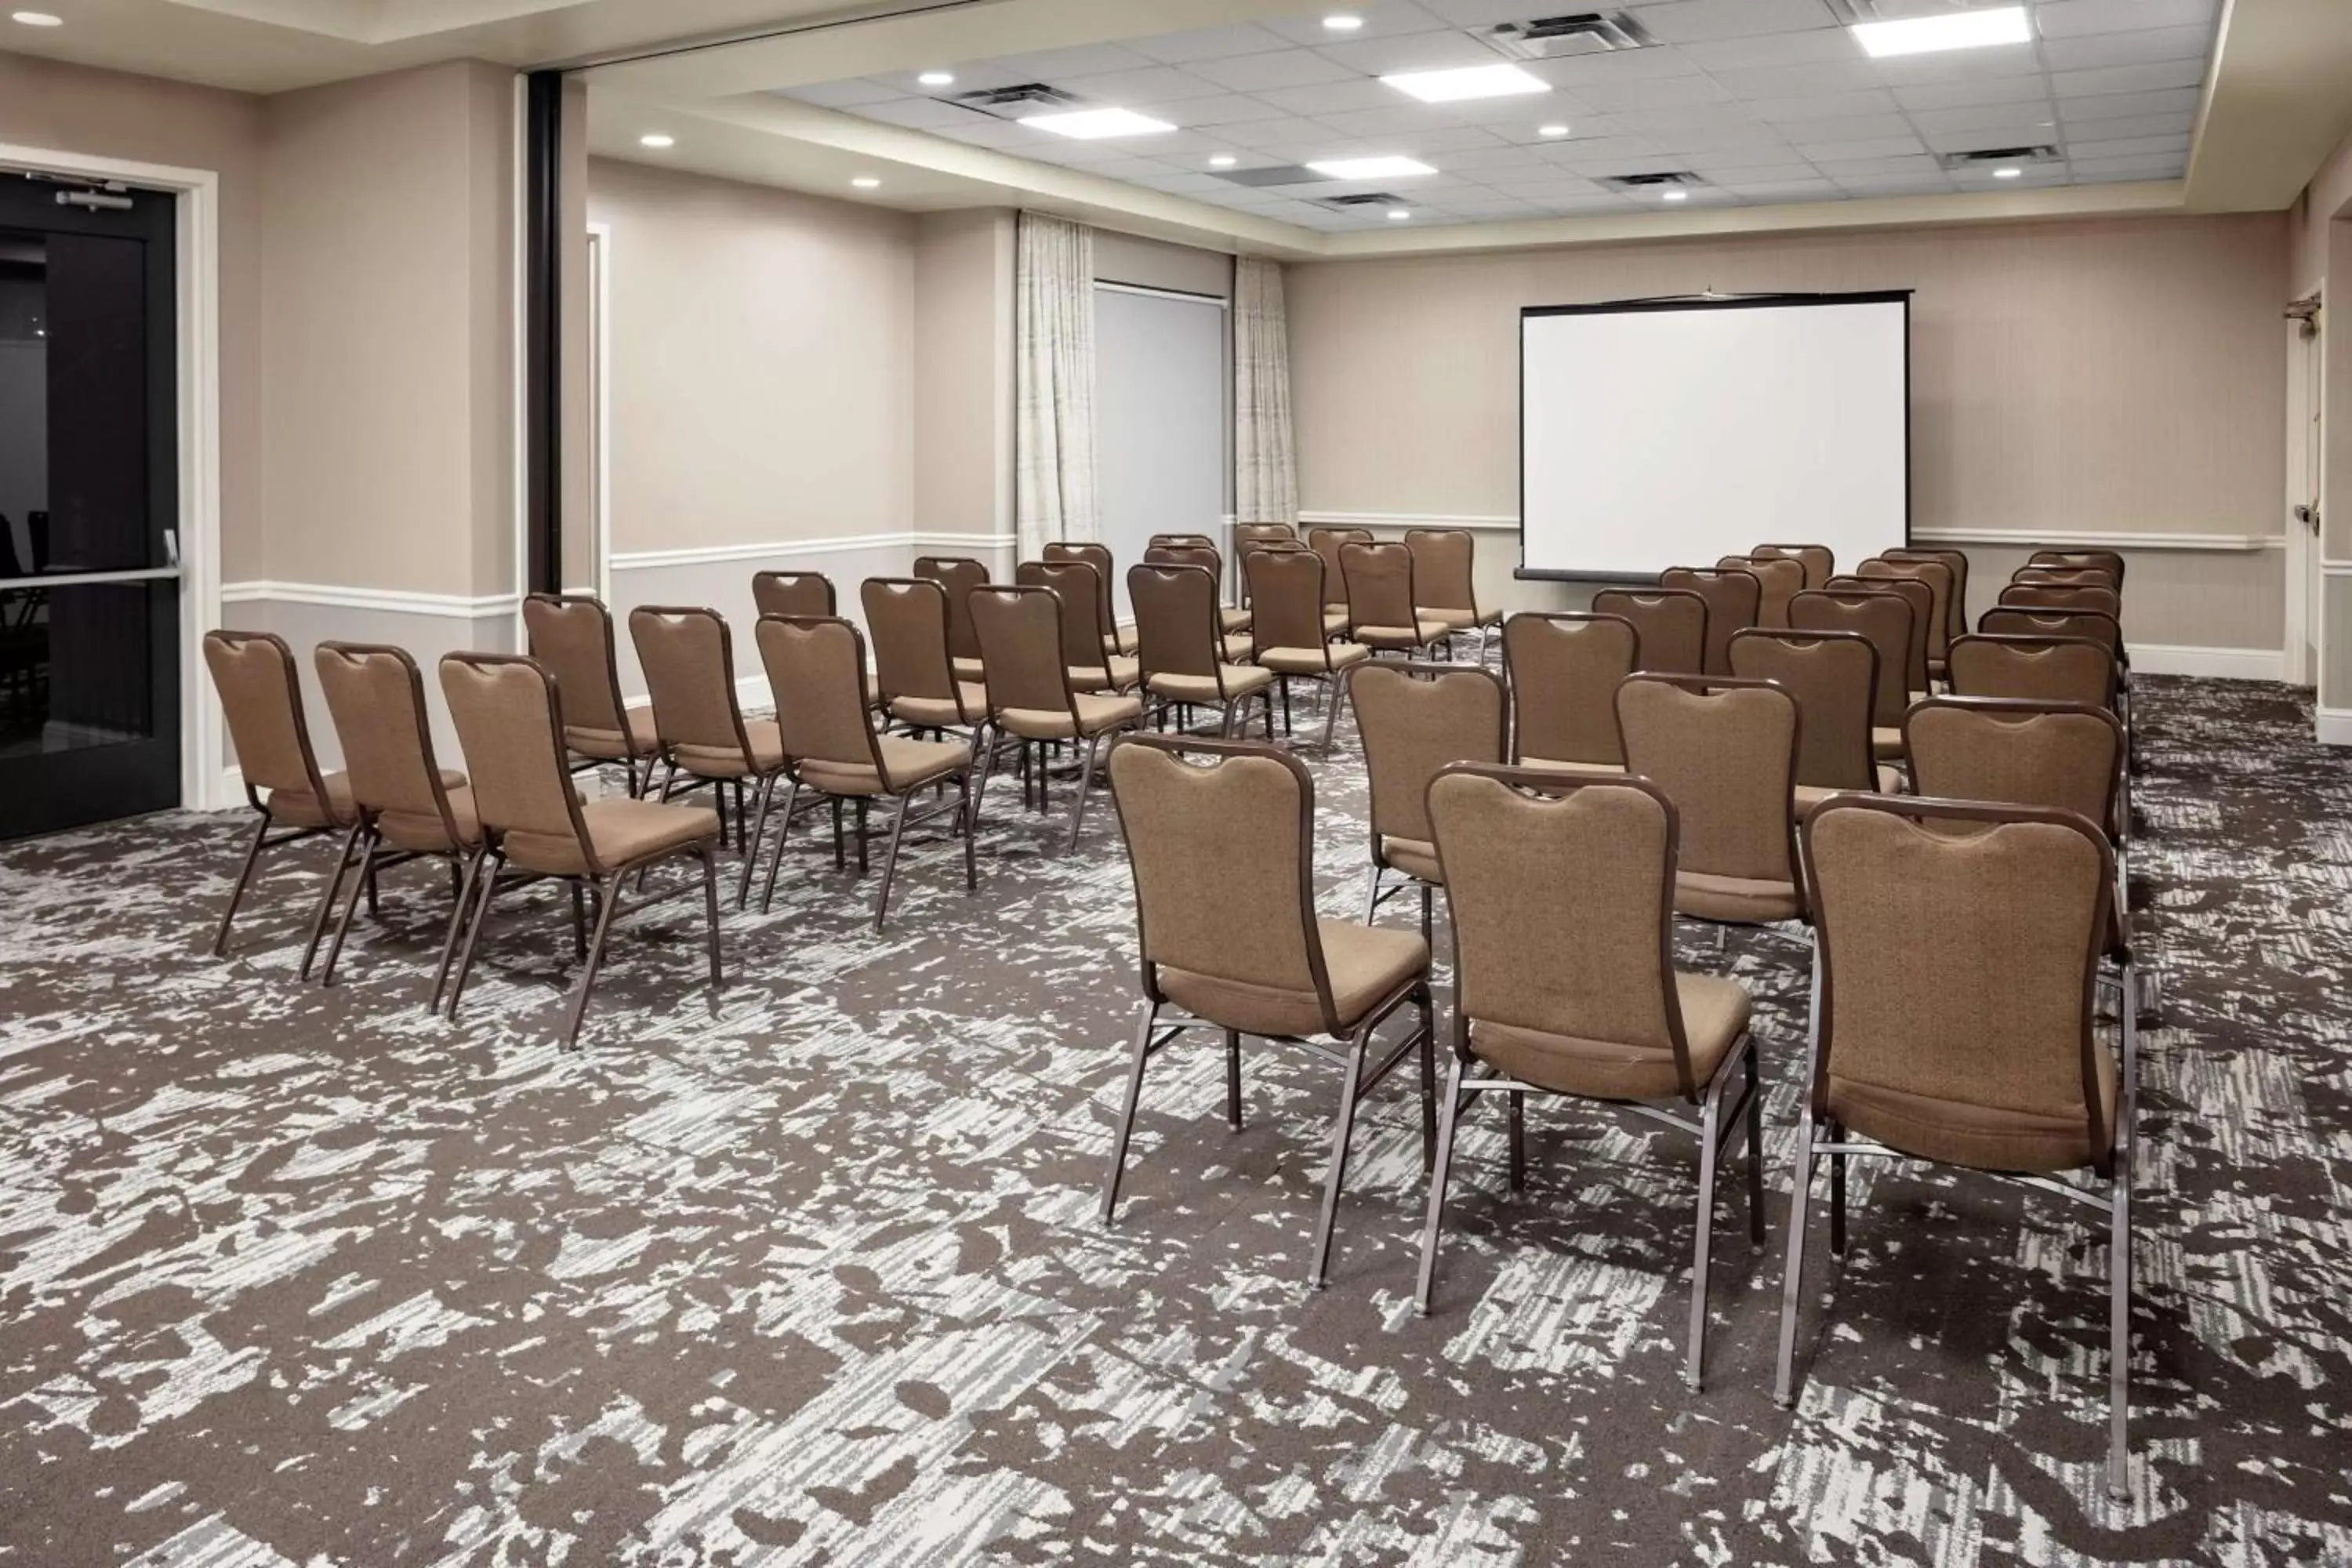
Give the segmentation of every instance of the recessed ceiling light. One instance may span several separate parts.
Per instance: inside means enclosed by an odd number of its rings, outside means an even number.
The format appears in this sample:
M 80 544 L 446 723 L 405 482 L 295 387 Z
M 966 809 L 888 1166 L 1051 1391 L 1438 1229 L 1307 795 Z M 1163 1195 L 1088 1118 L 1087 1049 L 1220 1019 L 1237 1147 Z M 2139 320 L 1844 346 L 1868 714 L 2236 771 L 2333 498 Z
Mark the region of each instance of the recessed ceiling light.
M 855 176 L 850 183 L 856 189 L 869 190 L 879 188 L 882 183 L 878 177 L 870 175 Z
M 1688 192 L 1679 189 L 1668 189 L 1662 193 L 1662 199 L 1667 202 L 1679 203 L 1687 200 Z
M 1399 156 L 1379 156 L 1310 162 L 1306 166 L 1314 172 L 1337 180 L 1372 180 L 1433 174 L 1438 172 L 1433 167 L 1412 158 Z
M 1018 122 L 1025 126 L 1076 139 L 1087 140 L 1168 132 L 1177 129 L 1173 124 L 1123 109 L 1115 108 L 1047 112 L 1025 117 Z
M 928 88 L 935 88 L 950 86 L 953 84 L 956 79 L 952 73 L 943 70 L 933 70 L 921 73 L 918 78 L 919 84 Z
M 1538 127 L 1539 136 L 1549 139 L 1567 138 L 1570 132 L 1570 127 L 1566 124 L 1554 122 Z
M 39 27 L 55 27 L 62 25 L 62 18 L 55 14 L 27 10 L 13 12 L 10 19 L 20 25 Z
M 1379 79 L 1425 102 L 1441 103 L 1550 91 L 1549 84 L 1516 65 L 1501 64 L 1386 75 Z
M 1323 26 L 1328 30 L 1335 32 L 1351 32 L 1360 29 L 1364 26 L 1362 16 L 1350 14 L 1341 13 L 1326 16 L 1323 19 Z
M 1238 161 L 1236 155 L 1229 153 L 1220 153 L 1211 156 L 1208 162 L 1210 166 L 1217 168 L 1228 168 L 1235 166 Z
M 652 132 L 642 135 L 639 139 L 640 146 L 651 149 L 667 149 L 675 145 L 675 138 L 667 133 Z
M 1963 10 L 1896 20 L 1853 25 L 1850 31 L 1868 55 L 1880 58 L 1964 48 L 2032 42 L 2034 35 L 2024 6 L 2020 5 L 1993 9 Z
M 2017 166 L 1997 168 L 1993 172 L 1993 177 L 2000 179 L 2014 179 L 2021 177 L 2022 170 Z
M 1387 218 L 1391 221 L 1404 221 L 1410 219 L 1412 214 L 1409 209 L 1392 207 L 1387 211 Z

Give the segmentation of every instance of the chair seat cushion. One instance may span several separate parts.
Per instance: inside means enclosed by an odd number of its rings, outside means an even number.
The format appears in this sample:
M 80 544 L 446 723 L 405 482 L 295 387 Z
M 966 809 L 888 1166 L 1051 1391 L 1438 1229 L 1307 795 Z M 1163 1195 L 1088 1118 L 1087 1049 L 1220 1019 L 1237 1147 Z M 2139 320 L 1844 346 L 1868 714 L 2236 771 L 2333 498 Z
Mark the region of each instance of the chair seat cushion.
M 273 823 L 291 826 L 312 827 L 348 827 L 354 820 L 356 809 L 348 776 L 340 771 L 322 775 L 321 782 L 328 798 L 324 811 L 310 790 L 278 790 L 268 795 L 267 804 Z M 444 789 L 454 790 L 467 787 L 468 781 L 465 773 L 445 769 L 439 772 Z
M 1381 839 L 1381 858 L 1388 866 L 1426 882 L 1444 886 L 1444 876 L 1435 846 L 1431 842 L 1384 835 Z
M 1379 1003 L 1428 969 L 1428 948 L 1417 932 L 1320 919 L 1318 924 L 1339 1029 L 1350 1030 Z M 1161 989 L 1169 998 L 1201 1018 L 1245 1033 L 1270 1036 L 1311 1036 L 1325 1033 L 1328 1026 L 1314 994 L 1278 989 L 1162 966 L 1158 972 Z
M 1255 645 L 1252 636 L 1246 632 L 1226 634 L 1221 640 L 1222 657 L 1227 663 L 1246 663 L 1254 658 Z
M 985 678 L 982 661 L 977 658 L 955 658 L 950 660 L 953 678 L 961 682 L 982 682 Z
M 660 747 L 653 712 L 649 708 L 638 708 L 627 711 L 628 732 L 625 736 L 622 731 L 566 726 L 565 743 L 573 753 L 598 760 L 616 761 L 655 755 Z
M 598 860 L 608 870 L 617 870 L 717 837 L 720 827 L 717 812 L 708 807 L 660 802 L 623 796 L 586 802 L 579 805 L 580 816 Z M 578 875 L 588 871 L 576 843 L 566 837 L 509 832 L 500 841 L 509 860 L 524 869 L 555 875 Z
M 1829 1114 L 1846 1128 L 1916 1157 L 1990 1171 L 2018 1173 L 2048 1173 L 2104 1166 L 2112 1148 L 2117 1098 L 2116 1066 L 2112 1053 L 2102 1047 L 2092 1052 L 2099 1100 L 2091 1115 L 2053 1116 L 2046 1113 L 1958 1102 L 1854 1080 L 1832 1072 L 1827 1089 Z
M 1141 720 L 1142 701 L 1136 696 L 1097 693 L 1072 693 L 1074 714 L 1045 710 L 1006 709 L 996 714 L 999 724 L 1008 733 L 1025 740 L 1058 740 L 1093 736 Z
M 1250 609 L 1232 606 L 1221 606 L 1219 613 L 1222 631 L 1229 634 L 1248 629 L 1253 625 L 1253 613 Z
M 1415 647 L 1438 640 L 1446 636 L 1449 628 L 1442 622 L 1421 618 L 1417 628 L 1377 626 L 1359 626 L 1353 630 L 1356 639 L 1370 647 L 1384 648 Z
M 1345 605 L 1326 605 L 1323 614 L 1323 624 L 1327 636 L 1336 636 L 1345 632 L 1349 625 L 1349 615 Z
M 928 728 L 944 728 L 979 721 L 987 712 L 986 693 L 982 686 L 960 679 L 957 699 L 899 696 L 890 700 L 887 710 L 892 718 L 905 724 Z
M 1123 691 L 1133 688 L 1140 679 L 1140 663 L 1135 658 L 1123 656 L 1109 656 L 1104 664 L 1091 667 L 1073 666 L 1067 668 L 1067 679 L 1073 689 L 1085 692 Z
M 1134 655 L 1139 647 L 1139 635 L 1136 626 L 1129 624 L 1116 627 L 1113 633 L 1105 639 L 1107 647 L 1121 655 Z
M 1343 669 L 1370 658 L 1371 649 L 1357 642 L 1338 642 L 1318 648 L 1271 647 L 1258 650 L 1255 662 L 1264 668 L 1284 675 L 1318 675 L 1329 670 Z
M 1222 677 L 1154 674 L 1146 680 L 1147 689 L 1154 695 L 1169 700 L 1200 704 L 1217 704 L 1263 689 L 1273 682 L 1274 671 L 1259 667 L 1227 664 L 1222 667 Z
M 1874 759 L 1882 762 L 1901 761 L 1906 754 L 1902 731 L 1898 728 L 1874 728 L 1871 731 Z
M 1626 772 L 1622 763 L 1610 762 L 1522 757 L 1517 765 L 1530 770 L 1559 773 L 1571 776 L 1601 779 L 1622 777 Z
M 1415 615 L 1425 624 L 1433 622 L 1444 626 L 1450 632 L 1458 632 L 1473 628 L 1480 624 L 1481 618 L 1475 611 L 1465 608 L 1453 608 L 1416 605 Z
M 737 748 L 677 745 L 671 748 L 682 771 L 700 778 L 730 779 L 771 773 L 783 766 L 784 755 L 779 727 L 773 720 L 756 719 L 743 721 L 744 735 L 751 749 L 749 759 Z
M 1737 878 L 1690 871 L 1677 871 L 1673 906 L 1678 914 L 1698 919 L 1758 923 L 1797 919 L 1804 910 L 1792 882 Z
M 1679 1099 L 1683 1091 L 1670 1049 L 1591 1039 L 1474 1019 L 1469 1032 L 1473 1053 L 1513 1078 L 1558 1092 L 1606 1100 Z M 1695 1087 L 1702 1090 L 1712 1080 L 1749 1022 L 1750 995 L 1738 983 L 1720 977 L 1677 972 L 1675 977 Z
M 796 766 L 801 782 L 827 794 L 856 796 L 901 794 L 935 780 L 957 773 L 970 763 L 972 750 L 966 742 L 918 740 L 904 736 L 886 735 L 876 738 L 887 778 L 877 775 L 871 765 L 803 759 Z

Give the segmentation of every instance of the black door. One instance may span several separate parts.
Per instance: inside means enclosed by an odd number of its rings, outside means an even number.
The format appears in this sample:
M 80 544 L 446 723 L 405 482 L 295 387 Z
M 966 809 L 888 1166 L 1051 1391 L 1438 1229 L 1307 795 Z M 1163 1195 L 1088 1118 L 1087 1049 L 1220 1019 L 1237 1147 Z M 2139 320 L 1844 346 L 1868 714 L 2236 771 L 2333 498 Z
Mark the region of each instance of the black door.
M 180 605 L 173 195 L 147 190 L 104 191 L 0 171 L 0 839 L 172 807 L 180 802 Z

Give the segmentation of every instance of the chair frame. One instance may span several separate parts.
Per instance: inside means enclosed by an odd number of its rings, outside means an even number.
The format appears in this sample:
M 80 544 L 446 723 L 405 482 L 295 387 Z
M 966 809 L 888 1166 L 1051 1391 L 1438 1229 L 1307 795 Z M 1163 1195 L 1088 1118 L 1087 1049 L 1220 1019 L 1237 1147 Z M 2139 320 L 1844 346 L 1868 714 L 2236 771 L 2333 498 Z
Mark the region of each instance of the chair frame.
M 1362 922 L 1372 925 L 1382 902 L 1415 887 L 1421 893 L 1421 932 L 1425 942 L 1433 941 L 1433 908 L 1436 885 L 1387 862 L 1381 846 L 1382 834 L 1369 805 L 1370 763 L 1369 747 L 1365 744 L 1360 713 L 1352 689 L 1357 671 L 1376 668 L 1433 680 L 1454 675 L 1482 677 L 1499 689 L 1497 757 L 1510 756 L 1511 696 L 1501 678 L 1481 664 L 1429 660 L 1402 661 L 1371 659 L 1360 661 L 1347 672 L 1349 706 L 1358 712 L 1359 743 L 1366 753 L 1368 846 L 1370 872 Z
M 1697 663 L 1704 666 L 1711 631 L 1709 626 L 1712 611 L 1706 597 L 1692 589 L 1659 585 L 1612 584 L 1594 593 L 1590 614 L 1612 616 L 1631 622 L 1636 629 L 1638 656 L 1646 662 L 1651 638 L 1645 635 L 1642 612 L 1663 607 L 1658 602 L 1686 599 L 1696 603 L 1699 615 Z M 1604 598 L 1612 605 L 1629 605 L 1634 613 L 1602 605 Z M 1699 675 L 1702 670 L 1658 672 Z M 1648 668 L 1644 662 L 1634 673 L 1643 673 Z
M 1819 1161 L 1830 1160 L 1830 1248 L 1835 1258 L 1845 1249 L 1845 1161 L 1849 1156 L 1906 1160 L 1920 1158 L 1848 1132 L 1815 1107 L 1824 1078 L 1823 1026 L 1834 1016 L 1834 976 L 1828 972 L 1829 926 L 1836 912 L 1815 910 L 1822 938 L 1815 947 L 1804 1096 L 1792 1184 L 1774 1397 L 1780 1409 L 1792 1409 L 1796 1399 L 1795 1349 L 1811 1191 Z M 2128 1006 L 2122 1015 L 2123 1045 L 2116 1089 L 2116 1118 L 2105 1192 L 2052 1174 L 1980 1171 L 1977 1173 L 2061 1196 L 2105 1215 L 2109 1223 L 2109 1441 L 2106 1489 L 2111 1501 L 2129 1503 L 2128 1447 L 2132 1164 L 2136 1147 L 2137 1019 Z M 1801 837 L 1808 882 L 1812 881 L 1812 837 L 1819 823 L 1834 811 L 1865 808 L 1912 818 L 1990 824 L 2042 823 L 2078 830 L 2094 842 L 2102 859 L 2103 876 L 2085 973 L 2084 1029 L 2092 1030 L 2100 952 L 2114 924 L 2107 907 L 2115 886 L 2112 847 L 2098 826 L 2069 812 L 1910 796 L 1896 798 L 1854 795 L 1832 797 L 1809 819 Z M 2127 994 L 2135 983 L 2128 944 L 2115 952 Z
M 720 824 L 720 845 L 727 844 L 727 795 L 732 787 L 737 846 L 742 862 L 737 895 L 737 909 L 746 908 L 751 877 L 777 784 L 786 771 L 782 767 L 760 770 L 736 690 L 730 627 L 724 615 L 708 606 L 638 605 L 630 611 L 634 639 L 636 616 L 706 616 L 717 626 L 726 699 L 745 771 L 731 777 L 681 769 L 675 744 L 666 732 L 660 737 L 665 771 L 658 790 L 647 792 L 662 804 L 707 785 L 711 788 Z M 753 783 L 751 810 L 746 810 L 746 781 Z M 658 702 L 653 703 L 657 732 L 662 730 Z M 675 782 L 682 770 L 689 781 L 680 788 Z
M 1375 1002 L 1349 1030 L 1341 1030 L 1337 1021 L 1318 929 L 1313 881 L 1315 795 L 1311 775 L 1296 758 L 1269 743 L 1129 732 L 1113 746 L 1141 745 L 1181 757 L 1188 752 L 1223 758 L 1248 756 L 1272 759 L 1291 772 L 1298 784 L 1300 804 L 1298 874 L 1308 963 L 1328 1025 L 1321 1036 L 1259 1036 L 1273 1044 L 1295 1045 L 1341 1068 L 1341 1098 L 1332 1126 L 1331 1152 L 1313 1247 L 1309 1284 L 1318 1291 L 1325 1286 L 1354 1121 L 1360 1098 L 1374 1089 L 1417 1047 L 1422 1060 L 1423 1169 L 1434 1162 L 1436 1133 L 1433 999 L 1427 969 Z M 1223 1034 L 1226 1051 L 1226 1123 L 1235 1133 L 1243 1130 L 1241 1032 L 1202 1018 L 1169 1002 L 1160 992 L 1153 962 L 1141 956 L 1139 973 L 1144 995 L 1100 1207 L 1100 1221 L 1107 1229 L 1115 1222 L 1117 1203 L 1146 1068 L 1151 1058 L 1190 1031 L 1209 1030 Z M 1419 1012 L 1419 1027 L 1375 1061 L 1370 1045 L 1377 1030 L 1408 1003 Z M 1142 898 L 1137 891 L 1138 953 L 1144 953 Z
M 1164 573 L 1196 573 L 1210 583 L 1209 613 L 1206 623 L 1213 676 L 1217 685 L 1221 712 L 1220 738 L 1244 732 L 1247 724 L 1243 707 L 1254 698 L 1264 702 L 1265 735 L 1270 742 L 1274 733 L 1275 681 L 1250 691 L 1234 692 L 1226 688 L 1225 668 L 1243 662 L 1229 658 L 1222 619 L 1221 589 L 1218 575 L 1202 564 L 1181 563 L 1156 563 L 1146 561 L 1129 569 L 1132 602 L 1134 574 L 1139 572 Z M 1140 635 L 1141 617 L 1139 613 L 1138 657 L 1139 664 L 1139 689 L 1147 700 L 1147 711 L 1164 728 L 1171 704 L 1186 710 L 1198 704 L 1164 697 L 1150 689 L 1153 676 L 1178 672 L 1156 670 L 1145 654 Z
M 1520 767 L 1525 752 L 1522 710 L 1525 700 L 1524 689 L 1514 669 L 1508 632 L 1510 624 L 1524 619 L 1556 624 L 1584 626 L 1612 622 L 1622 625 L 1633 640 L 1633 670 L 1641 668 L 1640 627 L 1625 616 L 1600 612 L 1549 612 L 1521 611 L 1511 614 L 1505 621 L 1501 662 L 1508 703 L 1507 759 L 1513 768 Z M 1611 729 L 1614 732 L 1614 687 L 1612 683 L 1607 697 Z M 1617 762 L 1622 766 L 1622 750 Z
M 258 641 L 275 646 L 287 674 L 292 724 L 313 797 L 327 822 L 318 826 L 291 826 L 274 838 L 269 836 L 275 818 L 271 806 L 255 784 L 240 775 L 248 805 L 257 815 L 255 827 L 227 902 L 215 931 L 210 952 L 215 958 L 226 958 L 233 920 L 249 887 L 262 854 L 305 840 L 337 834 L 345 834 L 343 855 L 337 867 L 336 881 L 350 864 L 350 825 L 337 822 L 309 731 L 299 672 L 290 647 L 275 633 L 216 629 L 205 633 L 207 644 L 216 639 L 226 645 Z M 335 886 L 331 882 L 317 904 L 299 973 L 307 980 L 332 900 Z
M 1339 668 L 1332 663 L 1330 649 L 1335 639 L 1327 633 L 1317 646 L 1322 650 L 1325 668 L 1320 673 L 1276 672 L 1275 689 L 1280 693 L 1285 737 L 1291 735 L 1290 681 L 1297 678 L 1324 686 L 1326 721 L 1319 746 L 1327 752 L 1333 746 L 1337 715 L 1346 695 L 1344 675 L 1352 665 Z M 1320 597 L 1325 592 L 1329 569 L 1319 554 L 1293 541 L 1286 546 L 1278 542 L 1255 542 L 1237 561 L 1247 588 L 1251 562 L 1260 554 L 1314 556 L 1318 569 L 1316 619 L 1320 626 L 1325 611 Z M 1255 600 L 1255 590 L 1248 590 L 1244 598 Z M 1255 622 L 1252 638 L 1255 644 Z
M 603 613 L 605 625 L 604 665 L 614 710 L 620 720 L 624 757 L 619 759 L 625 771 L 627 794 L 632 797 L 642 797 L 653 782 L 655 766 L 667 757 L 667 748 L 657 736 L 651 750 L 640 753 L 617 669 L 617 633 L 609 606 L 594 594 L 539 593 L 527 595 L 526 604 L 535 600 L 560 607 L 591 605 Z M 614 761 L 572 752 L 567 744 L 566 754 L 570 773 L 595 773 Z M 528 619 L 526 616 L 526 646 L 528 649 Z M 638 764 L 645 763 L 641 776 Z
M 1752 1030 L 1743 1028 L 1706 1084 L 1685 1083 L 1685 1100 L 1699 1109 L 1696 1118 L 1659 1101 L 1606 1100 L 1570 1094 L 1488 1071 L 1472 1078 L 1470 1065 L 1486 1065 L 1469 1047 L 1470 1016 L 1459 1003 L 1458 979 L 1451 1028 L 1452 1063 L 1439 1113 L 1438 1140 L 1423 1234 L 1414 1304 L 1419 1316 L 1430 1315 L 1454 1133 L 1471 1096 L 1496 1089 L 1508 1093 L 1508 1185 L 1513 1194 L 1525 1190 L 1526 1160 L 1523 1107 L 1528 1094 L 1621 1110 L 1689 1133 L 1699 1140 L 1700 1164 L 1685 1383 L 1694 1393 L 1701 1387 L 1717 1175 L 1724 1159 L 1747 1142 L 1747 1204 L 1751 1247 L 1761 1247 L 1766 1240 L 1762 1161 L 1762 1087 Z M 1644 777 L 1582 778 L 1520 768 L 1457 762 L 1436 777 L 1457 773 L 1491 779 L 1515 789 L 1563 798 L 1585 788 L 1631 788 L 1647 795 L 1664 809 L 1666 822 L 1665 884 L 1661 900 L 1661 967 L 1667 984 L 1674 984 L 1674 878 L 1680 822 L 1673 802 Z M 1746 1080 L 1727 1110 L 1723 1103 L 1727 1088 L 1741 1068 Z M 1452 931 L 1453 975 L 1462 973 L 1460 928 Z M 1668 1014 L 1679 1046 L 1684 1028 L 1678 1006 Z M 1679 1063 L 1688 1079 L 1688 1052 L 1682 1050 Z
M 1066 853 L 1074 852 L 1078 846 L 1090 790 L 1108 741 L 1141 724 L 1140 700 L 1137 717 L 1089 736 L 1082 734 L 1066 654 L 1067 629 L 1061 622 L 1067 605 L 1059 592 L 1045 584 L 991 584 L 974 591 L 1008 595 L 1046 595 L 1051 597 L 1065 710 L 1072 723 L 1071 744 L 1085 743 Z M 978 742 L 979 784 L 971 791 L 974 828 L 1003 741 L 1010 740 L 1017 749 L 1024 786 L 1024 805 L 1029 805 L 1030 782 L 1034 778 L 1037 810 L 1049 811 L 1047 751 L 1062 742 L 1029 740 L 1006 729 L 1000 720 L 1001 709 L 991 688 L 984 728 L 992 739 L 983 744 Z M 1086 695 L 1126 696 L 1123 692 L 1089 693 Z

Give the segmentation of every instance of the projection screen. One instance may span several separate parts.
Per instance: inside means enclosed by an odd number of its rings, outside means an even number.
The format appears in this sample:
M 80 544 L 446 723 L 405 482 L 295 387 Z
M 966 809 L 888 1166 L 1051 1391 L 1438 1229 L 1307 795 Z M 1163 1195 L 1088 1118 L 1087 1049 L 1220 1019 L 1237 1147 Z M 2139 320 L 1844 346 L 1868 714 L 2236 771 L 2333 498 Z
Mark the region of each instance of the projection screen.
M 1822 542 L 1834 550 L 1840 569 L 1909 541 L 1908 290 L 1854 294 L 1697 298 L 1523 309 L 1521 322 L 1521 577 L 1645 581 L 1672 565 L 1706 565 L 1760 543 Z

